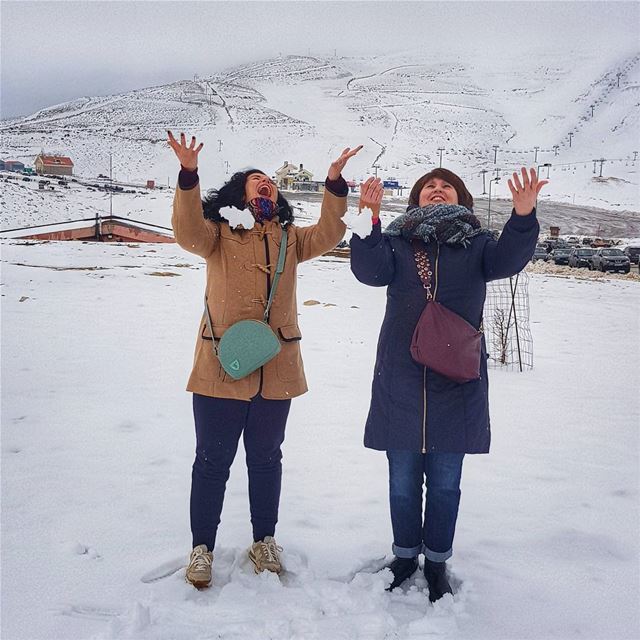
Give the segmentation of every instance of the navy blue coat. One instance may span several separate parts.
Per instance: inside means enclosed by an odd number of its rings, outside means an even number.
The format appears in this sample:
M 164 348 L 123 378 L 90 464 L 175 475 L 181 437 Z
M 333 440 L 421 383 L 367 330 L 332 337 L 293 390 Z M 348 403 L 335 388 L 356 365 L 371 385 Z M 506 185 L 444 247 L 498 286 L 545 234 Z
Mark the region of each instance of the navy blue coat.
M 416 324 L 426 304 L 426 292 L 418 275 L 411 243 L 403 238 L 383 235 L 378 221 L 369 237 L 362 239 L 354 234 L 351 240 L 351 269 L 360 282 L 373 286 L 387 286 L 387 305 L 378 343 L 369 414 L 366 422 L 364 443 L 366 447 L 379 450 L 399 449 L 429 452 L 488 453 L 490 444 L 486 344 L 482 338 L 481 379 L 463 384 L 456 383 L 415 362 L 410 355 L 410 344 Z M 529 216 L 511 215 L 497 242 L 486 233 L 474 237 L 467 248 L 440 244 L 437 300 L 476 327 L 480 327 L 486 293 L 486 281 L 510 277 L 523 269 L 533 254 L 540 228 L 534 210 Z M 436 242 L 429 242 L 426 247 L 433 270 L 435 266 Z

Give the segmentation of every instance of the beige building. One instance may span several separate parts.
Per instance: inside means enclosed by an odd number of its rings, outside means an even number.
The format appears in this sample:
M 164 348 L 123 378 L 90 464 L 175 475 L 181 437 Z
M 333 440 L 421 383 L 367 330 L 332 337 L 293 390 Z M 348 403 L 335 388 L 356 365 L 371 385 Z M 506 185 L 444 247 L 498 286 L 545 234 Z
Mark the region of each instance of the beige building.
M 35 164 L 36 173 L 42 175 L 42 174 L 53 175 L 73 175 L 73 170 L 74 164 L 70 158 L 65 156 L 60 156 L 40 154 L 36 157 Z
M 285 161 L 283 165 L 275 171 L 275 179 L 278 189 L 285 190 L 292 190 L 295 183 L 311 182 L 313 177 L 312 173 L 303 167 L 303 163 L 298 166 L 287 161 Z

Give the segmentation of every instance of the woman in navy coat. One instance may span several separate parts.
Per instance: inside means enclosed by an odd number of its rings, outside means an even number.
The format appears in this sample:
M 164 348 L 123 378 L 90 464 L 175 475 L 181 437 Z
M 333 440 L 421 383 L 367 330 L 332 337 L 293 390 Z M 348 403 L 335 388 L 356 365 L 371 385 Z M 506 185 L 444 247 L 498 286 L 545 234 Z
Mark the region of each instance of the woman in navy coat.
M 382 233 L 379 215 L 383 189 L 379 179 L 369 178 L 361 187 L 360 208 L 372 209 L 372 232 L 364 239 L 354 234 L 351 240 L 351 269 L 358 280 L 366 285 L 387 287 L 386 311 L 378 342 L 370 409 L 365 428 L 365 446 L 388 453 L 390 501 L 395 558 L 389 567 L 394 575 L 390 591 L 416 572 L 419 552 L 425 555 L 424 569 L 432 602 L 451 592 L 444 561 L 450 559 L 460 496 L 460 480 L 464 453 L 488 453 L 490 441 L 486 344 L 482 338 L 480 378 L 461 385 L 412 360 L 410 349 L 413 332 L 427 302 L 426 292 L 418 273 L 412 242 L 418 239 L 428 256 L 434 278 L 437 269 L 437 301 L 480 330 L 487 282 L 511 276 L 521 271 L 533 255 L 539 231 L 535 207 L 537 195 L 547 181 L 539 181 L 534 169 L 516 174 L 508 182 L 513 198 L 513 211 L 498 240 L 482 227 L 473 213 L 473 198 L 460 178 L 449 170 L 438 168 L 421 177 L 411 190 L 407 212 L 394 220 Z M 425 483 L 427 490 L 423 516 L 422 495 Z

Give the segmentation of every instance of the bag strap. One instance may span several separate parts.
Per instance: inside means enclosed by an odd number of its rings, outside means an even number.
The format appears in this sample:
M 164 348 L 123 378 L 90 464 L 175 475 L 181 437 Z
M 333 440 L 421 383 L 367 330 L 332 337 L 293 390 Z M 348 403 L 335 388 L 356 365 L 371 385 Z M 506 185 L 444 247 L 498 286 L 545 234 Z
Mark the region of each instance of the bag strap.
M 288 234 L 287 229 L 283 227 L 278 260 L 273 283 L 263 318 L 264 322 L 268 324 L 269 314 L 271 306 L 273 301 L 280 277 L 284 269 L 286 257 L 287 242 Z M 214 354 L 218 355 L 217 345 L 212 326 L 211 316 L 209 310 L 206 292 L 204 302 L 206 319 L 208 330 L 211 335 Z
M 412 246 L 414 250 L 414 256 L 417 268 L 418 274 L 426 291 L 427 300 L 435 300 L 435 295 L 437 291 L 437 268 L 436 271 L 436 284 L 434 292 L 432 294 L 432 282 L 431 278 L 433 273 L 428 255 L 425 248 L 424 242 L 415 238 L 412 242 Z M 437 256 L 436 261 L 436 268 L 438 263 Z M 439 245 L 438 247 L 438 255 L 439 253 Z
M 271 289 L 269 299 L 264 314 L 264 322 L 268 323 L 270 309 L 273 301 L 281 273 L 283 272 L 286 258 L 287 240 L 288 234 L 287 229 L 283 227 L 282 232 L 278 261 L 273 283 Z
M 432 271 L 429 258 L 425 248 L 424 242 L 415 239 L 411 242 L 414 250 L 414 256 L 416 263 L 419 276 L 427 293 L 427 301 L 435 301 L 438 285 L 439 257 L 440 247 L 440 243 L 437 244 L 435 273 Z M 435 285 L 433 293 L 431 291 L 431 276 L 435 274 Z M 481 317 L 479 332 L 484 332 L 484 327 L 483 318 Z

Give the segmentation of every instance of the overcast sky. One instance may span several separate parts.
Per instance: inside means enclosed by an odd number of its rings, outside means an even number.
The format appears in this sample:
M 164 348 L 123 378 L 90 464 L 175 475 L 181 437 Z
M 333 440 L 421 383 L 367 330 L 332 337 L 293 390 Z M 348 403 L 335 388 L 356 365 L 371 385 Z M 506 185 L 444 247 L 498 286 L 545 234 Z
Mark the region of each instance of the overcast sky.
M 2 0 L 0 7 L 1 73 L 1 110 L 3 118 L 32 113 L 38 109 L 85 95 L 106 95 L 192 77 L 194 73 L 207 75 L 238 64 L 281 54 L 324 55 L 373 55 L 411 49 L 427 51 L 461 49 L 478 55 L 507 56 L 525 46 L 580 48 L 616 47 L 628 53 L 640 49 L 638 34 L 640 2 L 451 2 L 322 2 L 267 2 L 53 1 L 43 2 Z

